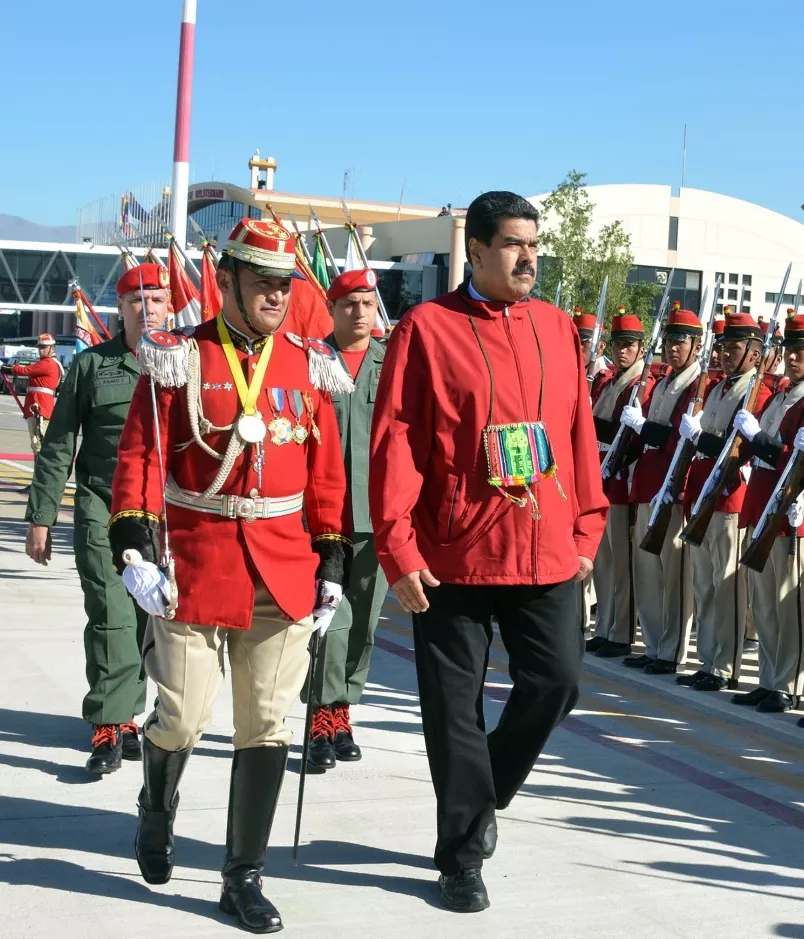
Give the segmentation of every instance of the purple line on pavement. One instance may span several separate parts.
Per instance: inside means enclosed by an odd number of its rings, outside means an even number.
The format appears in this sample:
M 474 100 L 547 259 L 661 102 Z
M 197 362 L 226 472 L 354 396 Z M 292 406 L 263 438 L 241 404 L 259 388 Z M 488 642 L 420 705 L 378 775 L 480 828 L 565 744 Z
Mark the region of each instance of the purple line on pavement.
M 629 757 L 636 759 L 732 801 L 765 814 L 785 824 L 804 830 L 804 813 L 792 806 L 757 793 L 732 782 L 705 772 L 667 755 L 645 747 L 635 747 L 612 738 L 594 726 L 578 718 L 568 717 L 559 725 L 563 729 Z M 381 636 L 375 636 L 375 643 L 379 647 L 409 661 L 414 661 L 414 651 Z M 504 704 L 508 697 L 508 690 L 487 685 L 483 693 L 489 698 Z

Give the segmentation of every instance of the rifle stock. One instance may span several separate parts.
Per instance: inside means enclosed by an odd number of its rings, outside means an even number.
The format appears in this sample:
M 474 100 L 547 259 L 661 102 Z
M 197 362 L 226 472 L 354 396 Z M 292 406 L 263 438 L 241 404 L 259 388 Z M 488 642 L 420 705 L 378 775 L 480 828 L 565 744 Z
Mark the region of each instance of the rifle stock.
M 748 547 L 740 559 L 740 563 L 759 573 L 763 571 L 781 527 L 788 511 L 804 486 L 804 454 L 797 449 L 793 454 L 773 493 L 759 522 L 753 532 Z
M 667 480 L 660 491 L 661 495 L 669 483 L 672 502 L 661 502 L 657 508 L 652 514 L 648 527 L 640 545 L 641 549 L 656 555 L 660 554 L 664 544 L 672 515 L 673 505 L 677 503 L 683 490 L 687 475 L 695 455 L 696 450 L 695 445 L 688 440 L 680 441 L 680 451 L 671 468 L 672 472 L 671 478 Z

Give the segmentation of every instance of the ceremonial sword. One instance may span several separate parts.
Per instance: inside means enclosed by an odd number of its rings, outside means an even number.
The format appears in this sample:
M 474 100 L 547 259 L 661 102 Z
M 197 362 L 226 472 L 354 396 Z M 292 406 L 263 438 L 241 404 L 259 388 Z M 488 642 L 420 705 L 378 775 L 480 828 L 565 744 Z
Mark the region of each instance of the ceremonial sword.
M 313 698 L 313 681 L 319 652 L 321 635 L 316 629 L 310 641 L 310 661 L 307 682 L 307 702 L 300 772 L 294 840 L 292 852 L 292 861 L 295 867 L 298 862 L 298 857 L 304 794 L 313 714 L 315 708 Z

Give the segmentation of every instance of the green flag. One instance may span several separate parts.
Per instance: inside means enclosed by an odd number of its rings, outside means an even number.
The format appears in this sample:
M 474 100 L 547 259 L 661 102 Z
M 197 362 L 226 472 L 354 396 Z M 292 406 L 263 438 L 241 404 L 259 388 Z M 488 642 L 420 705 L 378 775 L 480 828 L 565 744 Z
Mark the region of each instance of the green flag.
M 322 245 L 320 236 L 315 236 L 315 245 L 311 268 L 313 273 L 321 286 L 326 290 L 329 288 L 331 282 Z

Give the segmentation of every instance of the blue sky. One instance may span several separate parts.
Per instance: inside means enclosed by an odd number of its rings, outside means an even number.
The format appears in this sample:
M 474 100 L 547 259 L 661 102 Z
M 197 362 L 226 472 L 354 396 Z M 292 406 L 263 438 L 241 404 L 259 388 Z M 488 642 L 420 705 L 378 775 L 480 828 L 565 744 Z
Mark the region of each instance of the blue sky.
M 218 179 L 247 185 L 247 159 L 255 147 L 279 160 L 276 189 L 323 195 L 340 194 L 345 170 L 353 170 L 353 196 L 396 202 L 404 184 L 407 203 L 466 205 L 481 190 L 506 187 L 530 195 L 552 188 L 572 167 L 588 173 L 588 183 L 643 182 L 680 184 L 683 124 L 688 123 L 687 184 L 753 201 L 803 221 L 804 78 L 796 46 L 804 28 L 802 0 L 677 0 L 670 4 L 639 0 L 459 0 L 327 3 L 316 0 L 282 5 L 261 0 L 199 0 L 191 150 L 191 181 Z M 48 224 L 71 224 L 80 205 L 126 187 L 171 177 L 180 0 L 139 0 L 135 3 L 38 1 L 8 6 L 3 25 L 3 129 L 0 150 L 0 211 Z

